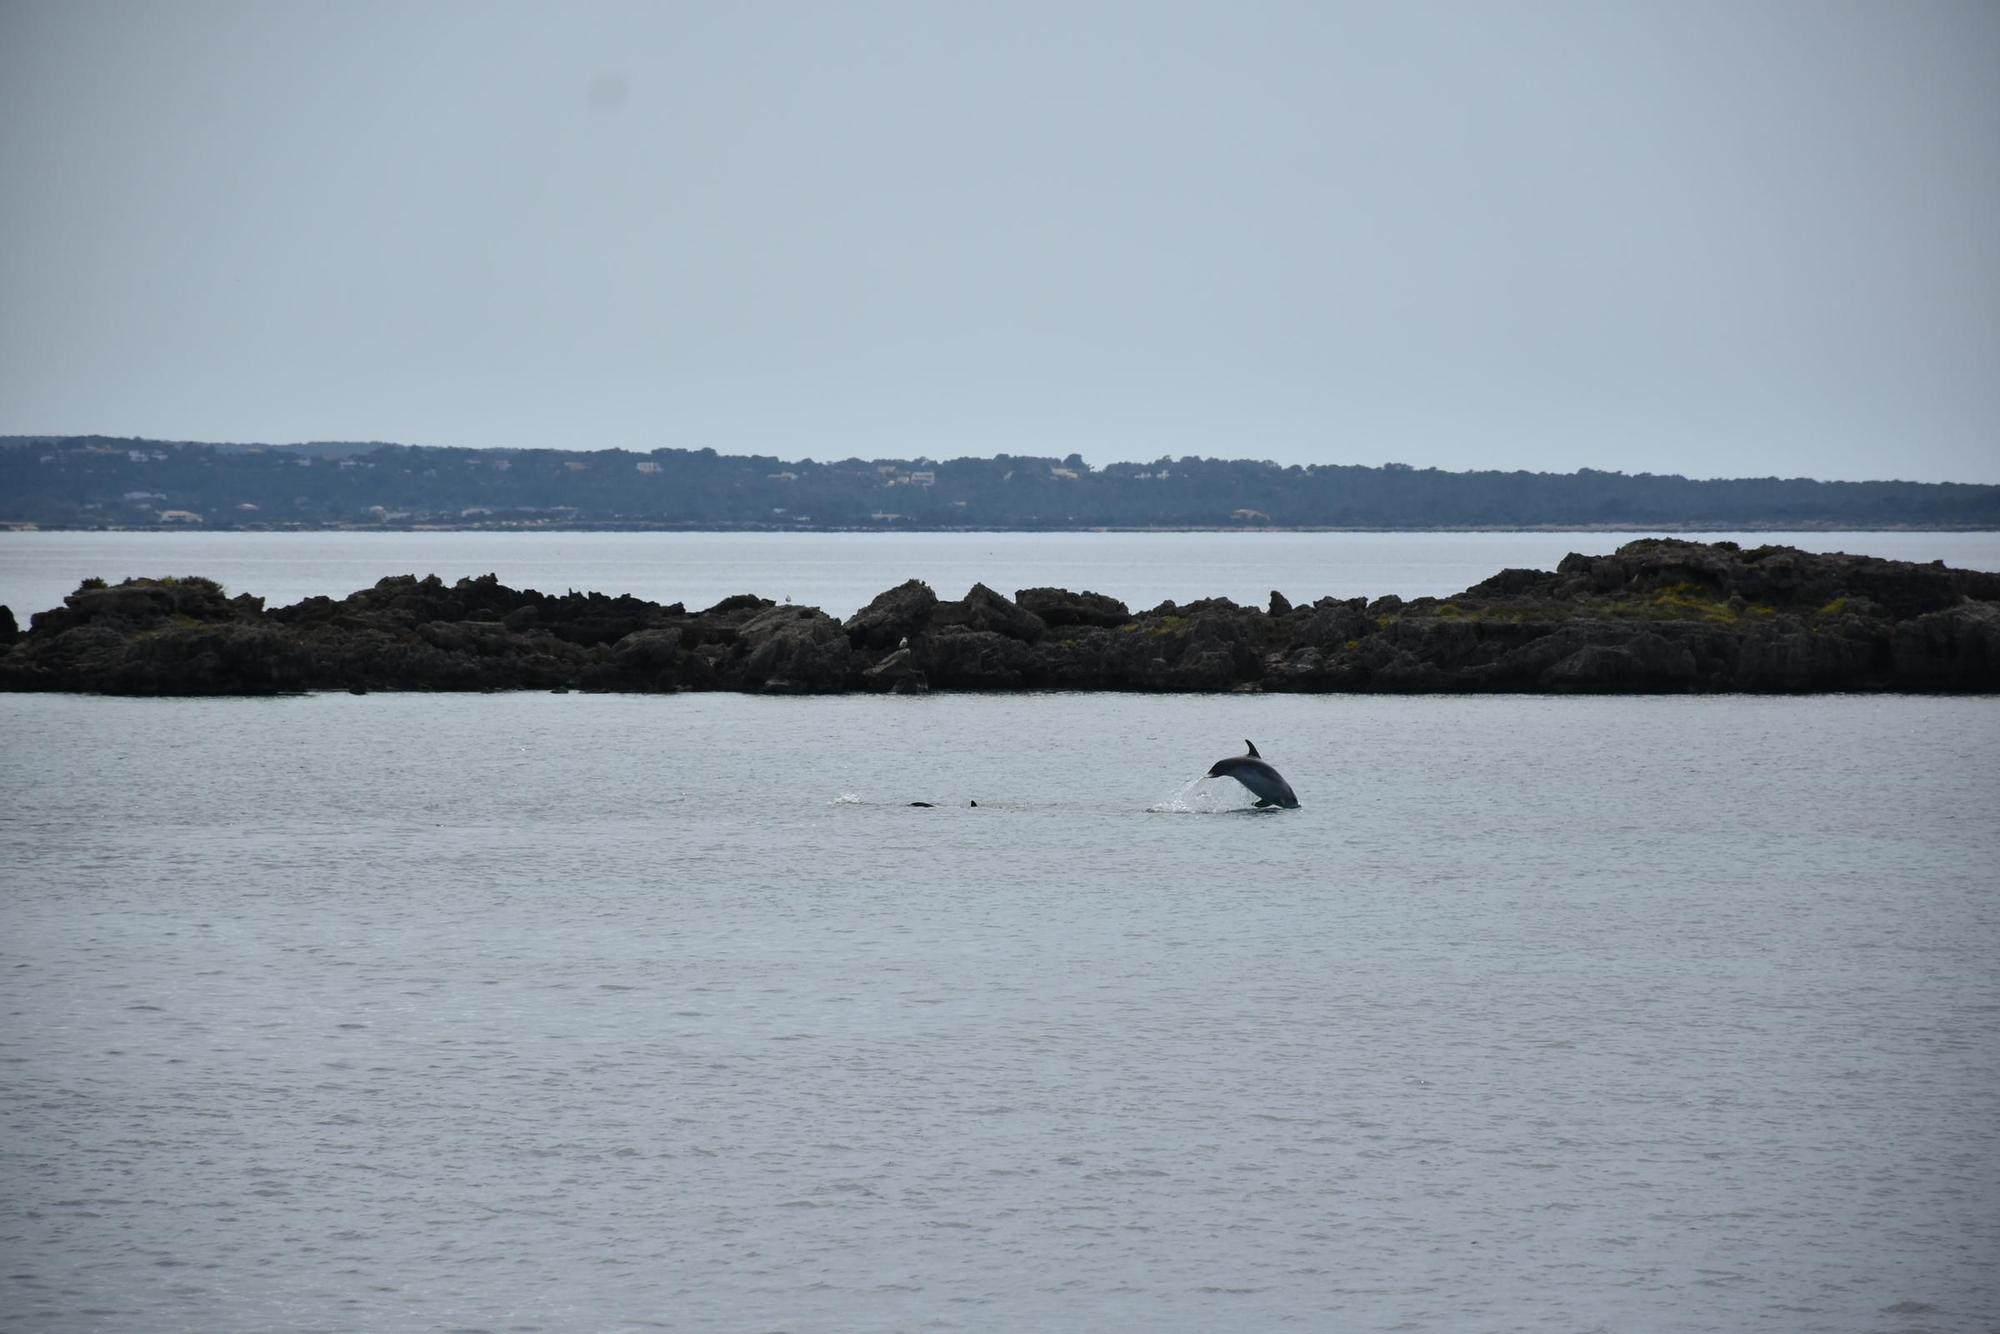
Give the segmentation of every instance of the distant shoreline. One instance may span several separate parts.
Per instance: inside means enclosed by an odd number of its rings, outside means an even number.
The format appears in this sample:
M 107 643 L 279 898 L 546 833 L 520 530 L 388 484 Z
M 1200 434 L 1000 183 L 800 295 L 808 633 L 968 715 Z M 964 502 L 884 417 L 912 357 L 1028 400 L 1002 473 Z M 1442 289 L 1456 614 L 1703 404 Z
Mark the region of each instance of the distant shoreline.
M 650 450 L 457 449 L 357 443 L 302 446 L 243 446 L 86 436 L 0 438 L 0 525 L 143 531 L 196 525 L 208 530 L 1026 532 L 1797 531 L 2000 531 L 2000 484 L 1761 477 L 1713 479 L 1583 468 L 1567 473 L 1485 470 L 1450 472 L 1400 463 L 1284 465 L 1263 460 L 1186 457 L 1090 466 L 1079 455 L 815 460 L 662 447 Z

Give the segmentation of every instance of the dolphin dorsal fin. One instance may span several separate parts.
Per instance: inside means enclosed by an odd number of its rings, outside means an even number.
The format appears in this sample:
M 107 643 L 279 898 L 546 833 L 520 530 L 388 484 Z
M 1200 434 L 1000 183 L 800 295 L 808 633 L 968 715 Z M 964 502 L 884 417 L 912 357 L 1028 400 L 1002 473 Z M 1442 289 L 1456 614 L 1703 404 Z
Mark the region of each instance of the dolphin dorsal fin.
M 1246 739 L 1247 755 L 1253 758 L 1261 758 L 1253 742 Z

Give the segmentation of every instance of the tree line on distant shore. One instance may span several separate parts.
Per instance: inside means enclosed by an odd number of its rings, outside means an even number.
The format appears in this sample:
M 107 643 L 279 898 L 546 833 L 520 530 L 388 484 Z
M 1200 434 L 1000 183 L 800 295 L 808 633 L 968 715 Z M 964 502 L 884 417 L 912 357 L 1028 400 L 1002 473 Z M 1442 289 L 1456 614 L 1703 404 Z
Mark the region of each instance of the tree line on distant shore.
M 1280 466 L 1271 462 L 1184 457 L 1092 468 L 1078 456 L 813 461 L 717 454 L 713 449 L 599 450 L 432 448 L 390 444 L 226 445 L 112 437 L 0 437 L 0 523 L 52 527 L 485 527 L 779 529 L 1395 528 L 1609 527 L 1671 529 L 2000 528 L 2000 486 L 1892 481 L 1844 482 L 1770 478 L 1714 480 L 1584 469 L 1568 474 L 1420 469 L 1403 464 Z

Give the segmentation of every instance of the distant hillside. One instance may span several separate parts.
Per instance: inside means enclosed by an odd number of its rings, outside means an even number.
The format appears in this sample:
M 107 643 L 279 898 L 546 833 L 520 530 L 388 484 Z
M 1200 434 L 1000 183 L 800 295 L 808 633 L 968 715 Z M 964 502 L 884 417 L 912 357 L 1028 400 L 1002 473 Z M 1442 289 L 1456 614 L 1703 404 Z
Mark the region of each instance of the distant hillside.
M 669 449 L 651 451 L 476 450 L 345 443 L 261 446 L 86 437 L 0 437 L 0 523 L 54 527 L 469 527 L 1059 530 L 1106 527 L 1479 528 L 1600 526 L 1665 530 L 1867 528 L 2000 528 L 2000 486 L 1901 482 L 1831 482 L 1775 478 L 1697 481 L 1675 476 L 1581 470 L 1573 474 L 1415 469 L 1406 465 L 1306 467 L 1188 457 L 1092 469 L 1077 456 L 813 461 Z

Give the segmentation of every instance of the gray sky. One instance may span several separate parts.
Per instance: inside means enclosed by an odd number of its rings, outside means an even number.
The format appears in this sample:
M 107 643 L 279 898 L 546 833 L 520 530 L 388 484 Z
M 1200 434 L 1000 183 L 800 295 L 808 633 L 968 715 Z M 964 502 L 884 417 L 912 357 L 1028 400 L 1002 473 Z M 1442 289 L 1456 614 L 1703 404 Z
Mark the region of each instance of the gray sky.
M 1025 2 L 606 4 L 107 3 L 7 0 L 0 16 L 0 432 L 93 432 L 220 440 L 376 439 L 460 446 L 701 447 L 799 457 L 1079 452 L 1095 464 L 1187 454 L 1328 462 L 2000 482 L 2000 6 L 1992 3 L 1309 3 Z

